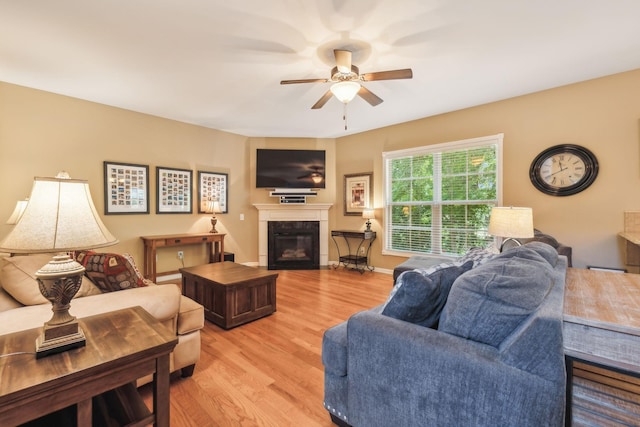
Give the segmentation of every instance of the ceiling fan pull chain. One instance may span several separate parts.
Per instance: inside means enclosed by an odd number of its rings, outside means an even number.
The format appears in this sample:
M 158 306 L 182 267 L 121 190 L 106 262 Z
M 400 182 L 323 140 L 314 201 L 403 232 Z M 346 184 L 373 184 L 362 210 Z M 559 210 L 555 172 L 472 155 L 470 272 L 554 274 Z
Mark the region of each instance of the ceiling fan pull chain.
M 345 132 L 347 129 L 347 107 L 348 103 L 343 103 L 343 107 L 344 109 L 343 116 L 344 125 Z

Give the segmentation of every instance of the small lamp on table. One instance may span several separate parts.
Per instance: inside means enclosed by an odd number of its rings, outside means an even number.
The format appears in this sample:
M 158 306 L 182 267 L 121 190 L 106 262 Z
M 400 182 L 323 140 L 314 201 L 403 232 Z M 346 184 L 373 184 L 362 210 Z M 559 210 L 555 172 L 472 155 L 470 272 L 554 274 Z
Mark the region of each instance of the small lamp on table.
M 0 243 L 0 250 L 14 254 L 43 253 L 57 253 L 50 262 L 35 273 L 40 291 L 44 297 L 52 303 L 53 317 L 44 324 L 43 332 L 36 340 L 36 358 L 84 346 L 86 342 L 85 336 L 76 318 L 69 313 L 70 302 L 80 288 L 85 268 L 69 256 L 66 252 L 104 247 L 118 243 L 117 239 L 111 234 L 102 222 L 94 206 L 87 181 L 70 179 L 66 172 L 61 172 L 54 178 L 35 178 L 30 198 L 12 231 Z
M 365 231 L 367 232 L 372 231 L 371 226 L 371 219 L 375 219 L 375 213 L 374 209 L 364 209 L 362 213 L 362 218 L 367 219 L 366 223 L 366 227 Z
M 527 207 L 493 207 L 491 213 L 488 231 L 491 235 L 504 238 L 500 247 L 500 252 L 502 252 L 506 243 L 510 241 L 515 242 L 519 247 L 521 244 L 518 238 L 530 238 L 534 237 L 532 212 L 532 209 Z
M 219 201 L 208 201 L 207 204 L 206 212 L 208 213 L 212 213 L 213 214 L 211 218 L 212 230 L 211 228 L 210 233 L 212 233 L 217 234 L 218 232 L 216 229 L 217 220 L 216 213 L 220 213 L 222 212 Z

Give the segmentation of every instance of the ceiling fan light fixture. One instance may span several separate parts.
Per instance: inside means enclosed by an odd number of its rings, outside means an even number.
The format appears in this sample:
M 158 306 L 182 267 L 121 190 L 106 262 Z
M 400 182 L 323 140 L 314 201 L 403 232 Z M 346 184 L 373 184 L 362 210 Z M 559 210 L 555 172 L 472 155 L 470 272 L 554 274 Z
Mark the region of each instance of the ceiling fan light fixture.
M 356 95 L 360 89 L 360 84 L 356 82 L 352 81 L 342 81 L 332 85 L 330 89 L 334 96 L 343 103 L 348 103 L 353 100 Z

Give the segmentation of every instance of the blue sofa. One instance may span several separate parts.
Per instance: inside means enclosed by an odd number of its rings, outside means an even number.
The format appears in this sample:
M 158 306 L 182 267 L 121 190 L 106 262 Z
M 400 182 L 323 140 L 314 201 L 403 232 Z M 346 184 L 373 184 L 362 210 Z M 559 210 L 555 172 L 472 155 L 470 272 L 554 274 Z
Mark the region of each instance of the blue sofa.
M 325 370 L 325 389 L 324 404 L 334 423 L 343 426 L 493 426 L 559 426 L 564 424 L 566 377 L 562 340 L 562 314 L 567 258 L 545 243 L 535 242 L 508 250 L 472 267 L 463 259 L 451 265 L 441 265 L 428 270 L 415 270 L 401 274 L 388 303 L 356 314 L 346 321 L 327 330 L 323 338 L 322 359 Z M 420 299 L 427 299 L 427 308 L 413 303 Z

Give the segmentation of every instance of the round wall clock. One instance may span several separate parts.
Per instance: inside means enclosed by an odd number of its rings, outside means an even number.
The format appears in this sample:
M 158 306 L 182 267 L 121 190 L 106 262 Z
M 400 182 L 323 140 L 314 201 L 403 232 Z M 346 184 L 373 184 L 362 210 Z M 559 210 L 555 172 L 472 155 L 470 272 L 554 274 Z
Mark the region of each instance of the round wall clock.
M 582 191 L 591 185 L 596 179 L 598 172 L 598 162 L 594 154 L 586 148 L 571 144 L 564 144 L 551 147 L 540 153 L 533 161 L 530 168 L 530 179 L 534 186 L 539 190 L 547 194 L 557 196 L 568 196 Z

